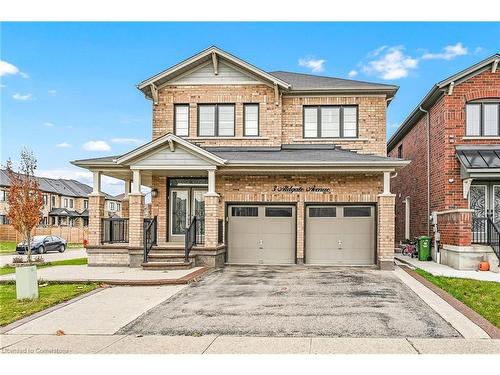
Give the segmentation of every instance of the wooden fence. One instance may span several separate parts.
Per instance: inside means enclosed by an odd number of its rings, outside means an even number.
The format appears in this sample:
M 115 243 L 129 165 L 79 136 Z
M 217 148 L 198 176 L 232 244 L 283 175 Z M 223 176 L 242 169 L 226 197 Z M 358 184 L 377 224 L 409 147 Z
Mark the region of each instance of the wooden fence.
M 36 227 L 34 231 L 33 230 L 33 235 L 53 235 L 58 236 L 64 239 L 69 243 L 82 243 L 84 239 L 88 238 L 88 228 L 69 227 L 59 226 L 55 226 L 53 227 Z M 23 240 L 23 236 L 18 233 L 13 227 L 12 225 L 0 225 L 0 242 L 19 242 Z

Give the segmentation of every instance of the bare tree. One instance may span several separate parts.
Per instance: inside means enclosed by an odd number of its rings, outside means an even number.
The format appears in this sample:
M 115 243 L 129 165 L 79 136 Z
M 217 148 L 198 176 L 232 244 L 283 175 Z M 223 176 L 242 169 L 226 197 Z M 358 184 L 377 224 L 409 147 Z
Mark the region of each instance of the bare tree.
M 38 181 L 35 177 L 35 171 L 37 167 L 37 160 L 32 151 L 25 148 L 21 151 L 19 171 L 15 172 L 12 167 L 12 162 L 9 158 L 6 165 L 7 173 L 10 179 L 10 186 L 8 194 L 8 207 L 7 217 L 16 230 L 24 237 L 27 247 L 27 260 L 31 263 L 31 252 L 32 232 L 34 227 L 40 222 L 41 212 L 43 205 L 43 198 L 40 190 Z

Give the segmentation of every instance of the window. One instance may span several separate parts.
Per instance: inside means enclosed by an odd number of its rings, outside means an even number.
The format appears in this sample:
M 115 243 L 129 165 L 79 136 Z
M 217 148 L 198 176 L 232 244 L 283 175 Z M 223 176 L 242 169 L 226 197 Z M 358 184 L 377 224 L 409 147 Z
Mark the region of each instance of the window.
M 69 208 L 73 208 L 74 203 L 72 198 L 71 200 L 70 198 L 69 203 Z
M 398 157 L 397 155 L 398 158 L 403 158 L 403 144 L 400 144 L 398 147 L 397 153 Z
M 292 217 L 292 208 L 290 207 L 266 207 L 265 210 L 265 216 L 268 217 Z
M 499 128 L 500 118 L 500 103 L 496 102 L 484 102 L 480 103 L 468 103 L 466 106 L 466 136 L 499 136 L 500 134 Z
M 116 205 L 117 211 L 121 210 L 121 204 L 120 203 L 116 203 Z
M 51 196 L 51 205 L 53 208 L 56 204 L 56 198 L 55 196 Z
M 174 133 L 178 136 L 189 136 L 189 105 L 181 104 L 183 105 L 175 105 L 174 120 Z
M 235 217 L 245 216 L 246 217 L 257 217 L 258 215 L 258 207 L 232 207 L 232 216 Z
M 9 224 L 9 221 L 6 215 L 0 215 L 0 224 Z
M 109 202 L 109 210 L 111 211 L 115 211 L 115 202 Z
M 0 192 L 0 201 L 7 201 L 7 198 L 8 192 L 4 190 L 3 190 L 1 191 Z
M 83 203 L 84 209 L 88 209 L 89 202 L 87 201 L 89 200 L 84 200 L 84 205 Z
M 198 105 L 198 136 L 234 136 L 235 130 L 235 106 L 232 104 L 217 104 L 213 105 Z
M 64 198 L 64 208 L 67 208 L 68 206 L 68 199 L 66 198 Z
M 46 205 L 47 205 L 48 199 L 47 195 L 43 195 L 42 198 L 43 196 L 43 204 Z
M 304 138 L 348 138 L 357 137 L 357 106 L 304 106 L 303 120 L 304 132 Z
M 344 217 L 370 217 L 371 215 L 371 208 L 369 207 L 344 207 Z
M 259 104 L 244 104 L 244 136 L 259 136 Z
M 336 217 L 336 208 L 334 207 L 310 207 L 309 210 L 309 217 Z

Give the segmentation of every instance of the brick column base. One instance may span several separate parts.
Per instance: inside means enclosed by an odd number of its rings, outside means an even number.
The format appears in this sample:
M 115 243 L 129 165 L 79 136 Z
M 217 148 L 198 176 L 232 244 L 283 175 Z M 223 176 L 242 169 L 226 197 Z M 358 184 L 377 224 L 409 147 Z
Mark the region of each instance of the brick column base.
M 380 270 L 394 270 L 394 253 L 395 219 L 395 194 L 382 194 L 378 196 L 378 226 L 377 261 Z
M 88 235 L 89 246 L 93 246 L 100 245 L 102 241 L 102 218 L 104 218 L 105 212 L 105 195 L 97 195 L 89 194 L 89 206 L 88 210 L 89 214 Z
M 132 247 L 143 247 L 143 237 L 144 215 L 144 195 L 141 193 L 137 194 L 129 194 L 129 245 Z
M 456 209 L 437 213 L 437 229 L 441 236 L 440 241 L 442 244 L 458 246 L 470 246 L 472 239 L 471 225 L 472 221 L 472 210 L 468 209 Z
M 213 194 L 207 193 L 204 198 L 205 206 L 205 247 L 213 247 L 217 246 L 218 242 L 218 212 L 219 196 Z

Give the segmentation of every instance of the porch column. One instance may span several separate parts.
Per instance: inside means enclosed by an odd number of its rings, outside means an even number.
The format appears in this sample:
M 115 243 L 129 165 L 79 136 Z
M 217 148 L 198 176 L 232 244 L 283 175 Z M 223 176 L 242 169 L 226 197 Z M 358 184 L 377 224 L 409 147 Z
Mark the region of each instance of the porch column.
M 121 206 L 122 206 L 121 215 L 124 219 L 129 217 L 129 203 L 130 187 L 131 183 L 130 179 L 125 179 L 124 195 Z
M 152 176 L 152 188 L 157 190 L 156 196 L 152 196 L 151 205 L 151 217 L 157 217 L 157 221 L 158 239 L 160 243 L 167 240 L 167 183 L 167 177 L 161 176 Z
M 395 245 L 394 247 L 395 233 L 395 194 L 386 193 L 378 195 L 378 214 L 377 261 L 378 265 L 381 270 L 392 270 L 394 267 L 394 253 Z
M 102 240 L 102 218 L 104 218 L 105 212 L 105 196 L 101 192 L 101 171 L 93 171 L 93 190 L 91 194 L 89 194 L 89 206 L 88 210 L 89 214 L 88 233 L 89 246 L 97 246 L 101 244 Z
M 215 190 L 215 186 L 216 178 L 215 169 L 207 169 L 208 175 L 208 192 L 204 195 L 205 209 L 205 247 L 216 247 L 218 243 L 218 216 L 219 194 L 217 194 Z
M 143 247 L 144 204 L 144 194 L 140 191 L 141 183 L 141 175 L 139 170 L 133 170 L 132 190 L 129 196 L 129 247 Z

